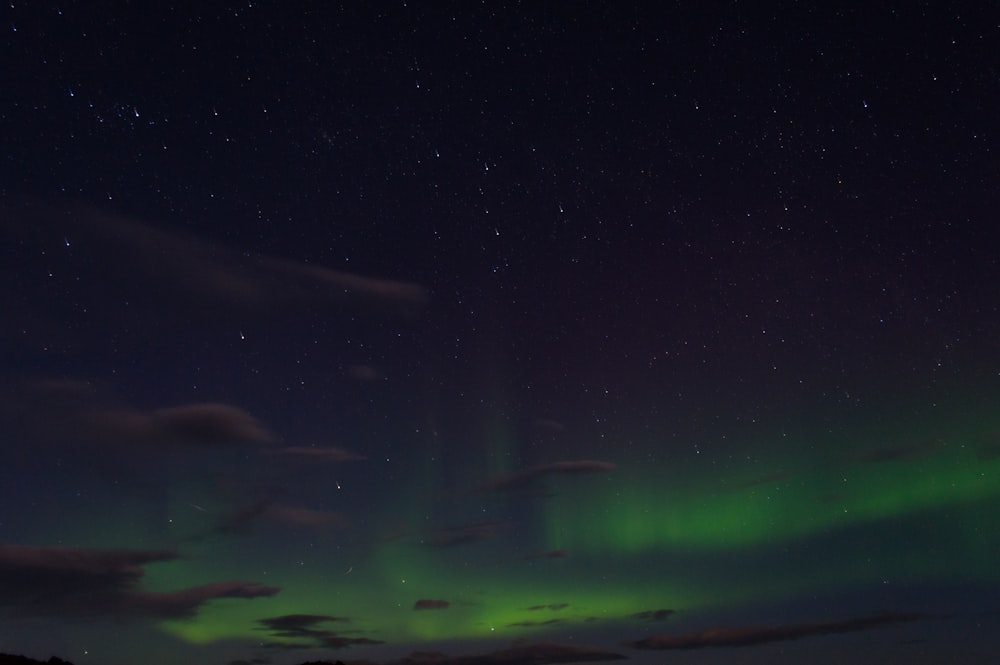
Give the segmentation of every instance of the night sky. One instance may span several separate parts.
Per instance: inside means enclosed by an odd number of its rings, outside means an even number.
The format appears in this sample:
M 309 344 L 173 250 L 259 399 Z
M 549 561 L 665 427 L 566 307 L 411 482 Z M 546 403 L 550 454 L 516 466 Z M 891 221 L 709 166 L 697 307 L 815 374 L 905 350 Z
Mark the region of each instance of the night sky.
M 637 663 L 995 663 L 1000 647 L 1000 116 L 1000 18 L 989 3 L 398 2 L 84 3 L 5 2 L 0 29 L 0 651 L 88 665 L 288 665 L 313 660 L 387 664 L 512 665 L 627 660 Z

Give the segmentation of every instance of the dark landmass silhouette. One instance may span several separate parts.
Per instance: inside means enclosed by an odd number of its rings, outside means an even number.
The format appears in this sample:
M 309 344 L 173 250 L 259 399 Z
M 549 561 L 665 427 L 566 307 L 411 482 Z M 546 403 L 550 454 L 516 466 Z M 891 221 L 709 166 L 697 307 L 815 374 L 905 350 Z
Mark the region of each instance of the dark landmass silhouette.
M 74 665 L 73 663 L 54 656 L 50 657 L 47 661 L 38 660 L 21 655 L 5 654 L 0 654 L 0 665 Z M 302 663 L 301 665 L 345 665 L 342 660 L 332 661 L 323 660 L 325 661 L 311 661 Z
M 73 663 L 54 656 L 47 661 L 42 661 L 23 656 L 24 655 L 0 654 L 0 665 L 73 665 Z

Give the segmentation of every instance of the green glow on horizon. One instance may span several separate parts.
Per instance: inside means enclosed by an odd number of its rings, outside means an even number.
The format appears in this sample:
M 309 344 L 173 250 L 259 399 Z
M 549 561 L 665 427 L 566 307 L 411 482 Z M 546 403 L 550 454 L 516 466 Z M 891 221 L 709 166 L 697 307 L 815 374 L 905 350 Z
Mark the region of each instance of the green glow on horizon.
M 694 606 L 706 602 L 691 584 L 674 584 L 666 579 L 652 585 L 619 578 L 600 584 L 584 584 L 580 569 L 563 565 L 567 562 L 545 562 L 549 571 L 520 567 L 456 569 L 446 563 L 438 551 L 391 543 L 379 548 L 372 563 L 351 574 L 349 586 L 346 578 L 337 579 L 307 571 L 285 571 L 281 575 L 283 591 L 275 597 L 252 599 L 223 599 L 209 602 L 195 618 L 160 622 L 163 630 L 190 643 L 201 644 L 233 637 L 267 642 L 276 639 L 260 629 L 260 618 L 305 613 L 353 617 L 350 623 L 323 624 L 334 631 L 388 641 L 442 641 L 475 638 L 517 639 L 551 627 L 539 623 L 548 619 L 559 619 L 558 629 L 592 623 L 594 619 L 620 619 L 648 608 Z M 451 606 L 445 609 L 415 610 L 413 605 L 421 598 L 446 598 Z M 195 569 L 185 572 L 183 561 L 170 580 L 175 584 Z M 563 610 L 529 610 L 533 606 L 567 603 Z M 538 626 L 511 625 L 529 622 Z
M 447 549 L 417 545 L 415 533 L 435 509 L 435 484 L 417 472 L 400 493 L 411 498 L 402 503 L 394 495 L 374 512 L 386 526 L 386 536 L 362 552 L 342 553 L 298 566 L 290 561 L 294 555 L 265 548 L 246 558 L 247 539 L 225 539 L 186 546 L 184 559 L 150 565 L 146 589 L 171 590 L 223 579 L 240 579 L 283 587 L 273 598 L 211 600 L 194 619 L 161 622 L 164 631 L 196 645 L 228 638 L 265 642 L 275 640 L 258 622 L 262 618 L 302 613 L 352 617 L 352 622 L 322 625 L 344 635 L 402 643 L 494 638 L 508 640 L 622 620 L 637 612 L 663 608 L 695 613 L 879 584 L 940 579 L 1000 582 L 994 562 L 1000 536 L 992 518 L 1000 509 L 1000 456 L 991 457 L 973 444 L 989 439 L 992 428 L 980 422 L 945 444 L 893 459 L 863 462 L 871 436 L 856 436 L 857 448 L 835 448 L 840 462 L 804 452 L 805 446 L 772 451 L 772 458 L 737 463 L 724 475 L 707 465 L 645 467 L 624 462 L 611 474 L 546 478 L 556 495 L 537 502 L 537 523 L 519 523 L 522 540 L 534 535 L 538 550 L 567 549 L 568 558 L 536 561 L 508 559 L 493 541 Z M 414 610 L 418 599 L 447 599 L 448 609 Z M 401 540 L 396 530 L 401 517 L 409 531 Z M 527 608 L 567 603 L 561 610 Z M 758 455 L 766 454 L 766 446 L 753 446 Z
M 972 447 L 957 446 L 915 459 L 875 462 L 859 462 L 839 467 L 803 468 L 773 480 L 727 486 L 704 475 L 674 479 L 658 473 L 619 471 L 616 478 L 580 490 L 562 492 L 545 513 L 547 548 L 562 548 L 594 554 L 637 553 L 665 548 L 721 550 L 793 540 L 854 525 L 888 519 L 940 507 L 1000 497 L 1000 458 L 980 459 Z

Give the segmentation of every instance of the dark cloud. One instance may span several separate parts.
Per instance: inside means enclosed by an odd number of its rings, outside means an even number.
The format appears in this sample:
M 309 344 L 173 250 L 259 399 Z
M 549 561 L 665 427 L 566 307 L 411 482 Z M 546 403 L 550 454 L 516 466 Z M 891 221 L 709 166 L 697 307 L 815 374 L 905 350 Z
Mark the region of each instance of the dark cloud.
M 312 460 L 316 460 L 336 463 L 354 461 L 362 461 L 367 459 L 365 456 L 354 453 L 342 448 L 334 447 L 299 446 L 268 450 L 267 452 L 271 454 L 306 458 Z
M 533 627 L 553 625 L 564 622 L 562 619 L 547 619 L 549 620 L 535 621 L 521 621 L 507 624 L 508 627 Z
M 330 623 L 348 623 L 350 618 L 327 615 L 307 614 L 292 614 L 258 620 L 263 629 L 279 641 L 264 643 L 266 648 L 287 650 L 298 649 L 323 648 L 337 649 L 346 648 L 351 646 L 381 644 L 383 641 L 362 637 L 349 637 L 321 626 Z M 291 642 L 282 640 L 296 640 Z
M 217 403 L 199 403 L 159 409 L 147 412 L 131 410 L 101 411 L 89 414 L 89 423 L 100 436 L 114 440 L 157 445 L 215 445 L 242 442 L 264 444 L 274 442 L 274 436 L 246 411 L 230 405 Z
M 420 599 L 415 602 L 413 609 L 416 610 L 445 609 L 450 606 L 450 602 L 446 600 L 436 599 Z
M 269 630 L 276 631 L 290 631 L 308 629 L 317 624 L 331 622 L 350 622 L 349 618 L 329 615 L 307 614 L 292 614 L 262 619 L 257 622 Z
M 144 573 L 144 564 L 177 559 L 178 553 L 168 550 L 128 550 L 2 545 L 0 549 L 0 605 L 20 615 L 59 616 L 73 615 L 88 616 L 112 615 L 121 617 L 142 616 L 162 618 L 175 618 L 193 616 L 204 603 L 217 598 L 252 598 L 275 595 L 281 589 L 247 582 L 226 581 L 170 592 L 148 592 L 136 588 Z
M 546 609 L 556 611 L 564 609 L 570 606 L 568 603 L 557 603 L 553 604 L 549 604 L 535 605 L 525 608 L 530 611 L 534 611 Z
M 108 578 L 117 578 L 129 583 L 140 578 L 144 573 L 143 564 L 176 559 L 179 555 L 171 550 L 88 549 L 63 547 L 43 547 L 9 544 L 0 545 L 0 572 L 8 583 L 6 575 L 58 575 L 60 579 L 68 583 L 78 580 L 101 580 L 102 585 Z
M 649 621 L 660 621 L 665 620 L 677 612 L 676 610 L 670 609 L 659 609 L 657 610 L 649 610 L 635 613 L 629 616 L 631 618 Z
M 20 424 L 43 441 L 83 443 L 101 446 L 114 445 L 134 450 L 164 447 L 212 447 L 239 443 L 268 444 L 275 442 L 275 436 L 249 413 L 235 406 L 219 403 L 198 403 L 148 410 L 142 410 L 110 404 L 91 383 L 70 379 L 34 381 L 9 391 L 0 406 L 5 413 L 16 412 Z
M 896 624 L 928 619 L 928 615 L 912 613 L 887 613 L 869 617 L 827 622 L 819 622 L 772 626 L 722 627 L 697 632 L 671 636 L 654 636 L 624 644 L 633 648 L 655 650 L 682 649 L 695 649 L 709 647 L 723 647 L 751 646 L 770 642 L 799 639 L 804 637 L 869 630 Z
M 218 582 L 173 592 L 133 592 L 125 598 L 123 609 L 146 615 L 164 618 L 177 618 L 193 616 L 201 605 L 210 600 L 220 598 L 238 598 L 249 599 L 276 595 L 280 591 L 279 587 L 274 587 L 245 582 Z
M 524 470 L 496 478 L 478 487 L 477 491 L 482 492 L 503 491 L 516 489 L 528 484 L 540 477 L 548 475 L 574 475 L 598 472 L 609 472 L 616 469 L 617 465 L 610 462 L 594 460 L 573 460 L 569 461 L 561 461 L 529 468 Z

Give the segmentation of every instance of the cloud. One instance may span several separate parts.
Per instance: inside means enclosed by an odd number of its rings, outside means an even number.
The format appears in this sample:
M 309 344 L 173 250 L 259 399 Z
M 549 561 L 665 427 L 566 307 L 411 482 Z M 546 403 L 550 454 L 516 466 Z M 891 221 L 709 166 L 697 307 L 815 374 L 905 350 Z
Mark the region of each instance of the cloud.
M 555 611 L 564 609 L 570 606 L 568 603 L 556 603 L 554 604 L 550 604 L 534 605 L 526 608 L 527 610 L 532 611 L 547 609 Z
M 560 432 L 566 429 L 562 423 L 553 419 L 548 419 L 540 418 L 533 421 L 533 425 L 538 428 L 555 432 Z
M 274 503 L 274 498 L 266 497 L 247 504 L 227 514 L 222 515 L 210 529 L 189 538 L 197 542 L 212 536 L 220 536 L 247 533 L 254 523 L 262 520 L 268 520 L 287 526 L 320 530 L 331 528 L 348 526 L 349 521 L 346 515 L 340 512 L 306 508 Z
M 573 461 L 561 461 L 529 468 L 524 470 L 496 478 L 478 487 L 477 492 L 507 491 L 521 487 L 540 477 L 550 475 L 575 475 L 599 472 L 609 472 L 616 469 L 617 465 L 610 462 L 594 460 L 577 460 Z
M 446 600 L 434 599 L 420 599 L 415 602 L 413 609 L 418 610 L 446 609 L 450 606 L 450 602 Z
M 340 649 L 358 645 L 382 644 L 382 641 L 361 637 L 348 637 L 327 628 L 320 628 L 321 625 L 331 623 L 347 623 L 351 620 L 346 617 L 312 614 L 291 614 L 257 620 L 264 630 L 272 637 L 295 641 L 277 641 L 265 643 L 265 647 L 275 649 L 297 649 L 320 648 Z
M 670 609 L 659 609 L 657 610 L 650 610 L 638 612 L 630 615 L 631 618 L 649 621 L 661 621 L 665 620 L 677 612 L 676 610 Z
M 549 620 L 535 621 L 528 621 L 530 620 L 516 622 L 507 624 L 508 627 L 533 627 L 555 625 L 563 622 L 563 619 L 547 619 Z
M 108 253 L 107 269 L 110 276 L 120 274 L 132 277 L 138 272 L 166 287 L 167 292 L 183 302 L 272 312 L 294 308 L 301 309 L 335 303 L 366 307 L 385 314 L 407 317 L 417 316 L 428 300 L 427 290 L 416 283 L 366 276 L 287 259 L 247 253 L 174 230 L 160 229 L 139 220 L 86 211 L 77 214 L 77 233 L 89 236 Z
M 894 624 L 916 621 L 928 618 L 928 615 L 912 613 L 888 613 L 872 616 L 838 621 L 806 623 L 771 626 L 729 627 L 714 628 L 703 631 L 671 636 L 654 636 L 624 644 L 633 648 L 653 650 L 684 649 L 695 649 L 709 647 L 723 647 L 751 646 L 770 642 L 799 639 L 804 637 L 869 630 Z
M 276 595 L 281 588 L 253 583 L 231 581 L 233 582 L 218 582 L 172 592 L 133 592 L 124 599 L 123 608 L 140 614 L 162 618 L 179 618 L 193 616 L 202 605 L 209 600 L 223 598 L 237 598 L 250 599 Z
M 281 589 L 248 582 L 225 581 L 169 592 L 148 592 L 135 588 L 144 574 L 144 565 L 179 558 L 173 550 L 135 550 L 24 546 L 26 545 L 0 545 L 0 605 L 20 615 L 57 616 L 95 616 L 110 615 L 122 617 L 139 616 L 162 618 L 192 617 L 204 603 L 217 598 L 252 598 L 275 595 Z
M 87 417 L 87 421 L 96 435 L 115 441 L 155 445 L 212 446 L 236 443 L 251 443 L 266 444 L 274 441 L 274 436 L 248 413 L 234 406 L 218 403 L 199 403 L 159 409 L 146 412 L 131 410 L 108 410 L 91 413 Z
M 336 463 L 354 461 L 362 461 L 368 459 L 365 456 L 354 453 L 342 448 L 336 447 L 296 446 L 276 449 L 266 451 L 271 454 L 305 458 L 322 461 Z
M 334 622 L 350 622 L 350 618 L 329 615 L 307 614 L 291 614 L 275 617 L 262 619 L 257 622 L 273 631 L 293 631 L 306 630 L 319 623 Z
M 141 410 L 109 403 L 91 383 L 73 379 L 35 381 L 7 390 L 0 407 L 6 413 L 16 414 L 18 423 L 43 440 L 59 443 L 71 441 L 99 446 L 117 445 L 131 449 L 152 448 L 215 447 L 240 443 L 269 444 L 275 442 L 275 436 L 254 417 L 236 406 L 216 402 L 196 403 L 149 410 Z

